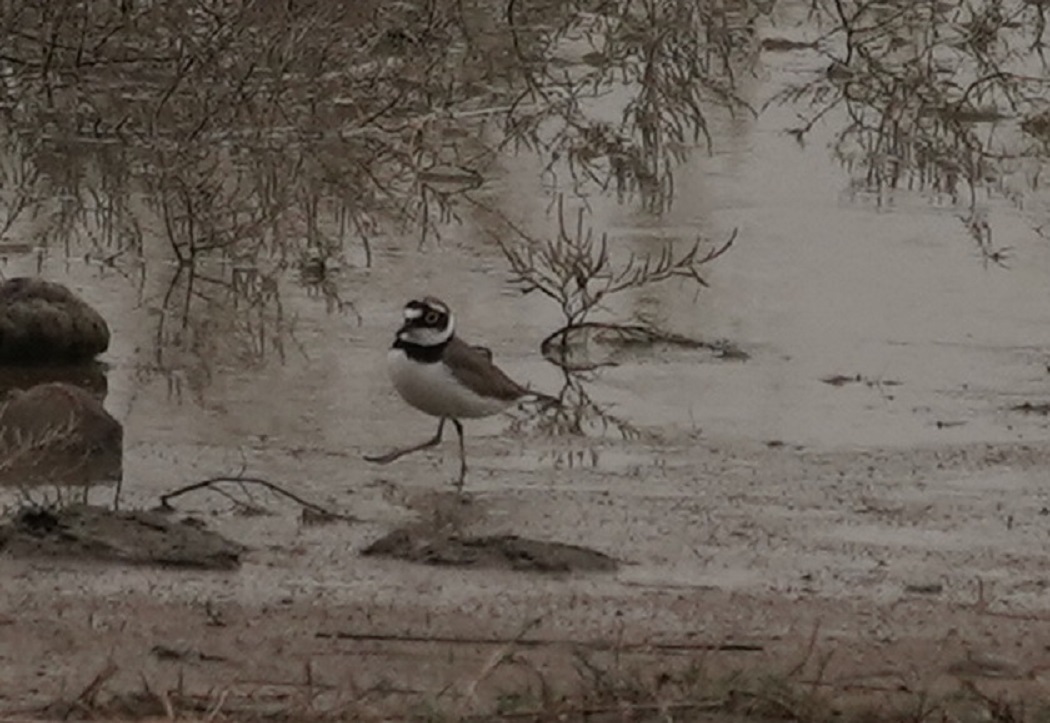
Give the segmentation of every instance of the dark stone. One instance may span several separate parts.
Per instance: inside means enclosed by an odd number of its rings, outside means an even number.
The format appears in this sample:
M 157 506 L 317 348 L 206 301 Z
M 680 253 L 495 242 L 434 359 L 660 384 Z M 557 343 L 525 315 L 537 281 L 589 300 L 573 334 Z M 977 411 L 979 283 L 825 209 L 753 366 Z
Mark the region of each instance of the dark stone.
M 10 279 L 0 284 L 0 363 L 33 365 L 77 362 L 90 359 L 108 349 L 110 337 L 109 327 L 100 314 L 63 285 L 37 278 L 20 277 Z
M 49 383 L 36 386 L 26 391 L 14 391 L 0 405 L 0 485 L 35 486 L 43 484 L 68 485 L 89 485 L 108 481 L 119 482 L 122 475 L 123 426 L 110 415 L 97 398 L 82 388 L 67 383 Z
M 25 391 L 39 385 L 54 382 L 62 382 L 85 389 L 101 402 L 105 400 L 108 390 L 107 369 L 105 364 L 95 360 L 73 364 L 50 364 L 39 366 L 11 365 L 0 365 L 0 401 L 15 391 Z

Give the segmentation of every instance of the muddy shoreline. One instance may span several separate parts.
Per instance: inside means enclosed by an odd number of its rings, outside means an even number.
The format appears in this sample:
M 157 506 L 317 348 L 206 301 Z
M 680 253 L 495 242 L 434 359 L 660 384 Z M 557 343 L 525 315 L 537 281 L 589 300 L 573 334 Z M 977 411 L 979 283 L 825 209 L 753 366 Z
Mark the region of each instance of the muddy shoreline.
M 846 698 L 888 708 L 904 700 L 951 695 L 974 683 L 986 694 L 1039 699 L 1050 679 L 1045 638 L 1048 615 L 1006 613 L 977 604 L 953 605 L 918 597 L 889 607 L 864 599 L 831 600 L 817 596 L 754 595 L 709 589 L 641 590 L 611 597 L 583 592 L 568 582 L 562 595 L 533 595 L 464 610 L 446 609 L 420 598 L 390 605 L 326 604 L 290 599 L 259 607 L 220 602 L 162 602 L 139 594 L 104 600 L 38 600 L 33 610 L 0 616 L 5 642 L 21 651 L 22 665 L 4 665 L 5 685 L 0 704 L 5 715 L 36 713 L 75 698 L 102 672 L 107 673 L 96 703 L 101 711 L 150 689 L 213 704 L 222 691 L 227 711 L 351 711 L 363 691 L 370 691 L 368 710 L 394 716 L 426 704 L 471 712 L 491 709 L 506 691 L 536 691 L 536 670 L 560 693 L 572 694 L 581 681 L 574 678 L 576 656 L 584 655 L 597 666 L 655 672 L 677 670 L 700 661 L 717 674 L 748 671 L 821 687 Z M 501 651 L 514 654 L 518 664 L 502 666 L 471 687 Z
M 663 473 L 639 477 L 576 472 L 571 486 L 536 486 L 533 472 L 505 472 L 475 491 L 463 532 L 566 538 L 625 560 L 619 572 L 559 574 L 424 565 L 361 555 L 361 551 L 399 525 L 433 514 L 444 498 L 423 486 L 366 482 L 349 495 L 362 520 L 304 527 L 294 510 L 273 503 L 270 516 L 211 515 L 211 525 L 250 546 L 239 571 L 206 573 L 1 558 L 0 625 L 7 645 L 0 661 L 0 711 L 26 711 L 67 699 L 111 666 L 98 700 L 140 695 L 146 680 L 151 691 L 180 689 L 200 702 L 225 689 L 229 705 L 296 709 L 308 689 L 315 711 L 347 707 L 354 691 L 383 689 L 369 704 L 390 713 L 437 699 L 451 710 L 486 711 L 510 687 L 534 689 L 529 665 L 571 688 L 575 658 L 582 650 L 604 665 L 613 659 L 652 670 L 703 662 L 717 671 L 747 670 L 794 676 L 866 701 L 964 691 L 974 682 L 990 694 L 1039 696 L 1049 681 L 1050 649 L 1043 633 L 1050 618 L 1045 592 L 1047 510 L 1037 503 L 1050 446 L 1033 444 L 817 452 L 781 446 L 708 442 L 670 454 Z M 466 692 L 497 651 L 513 651 L 527 666 L 499 666 Z M 431 466 L 421 459 L 404 470 L 410 479 Z M 576 536 L 566 534 L 568 519 L 583 520 Z M 214 502 L 197 500 L 198 513 Z

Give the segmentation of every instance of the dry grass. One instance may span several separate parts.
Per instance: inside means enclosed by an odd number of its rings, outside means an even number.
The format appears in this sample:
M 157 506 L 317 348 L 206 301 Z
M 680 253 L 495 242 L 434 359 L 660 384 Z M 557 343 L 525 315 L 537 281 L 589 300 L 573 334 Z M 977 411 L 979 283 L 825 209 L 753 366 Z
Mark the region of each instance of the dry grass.
M 786 671 L 727 670 L 706 653 L 676 654 L 638 653 L 612 645 L 605 651 L 559 643 L 562 673 L 551 673 L 550 662 L 539 664 L 527 636 L 533 626 L 526 624 L 517 636 L 497 644 L 474 672 L 447 687 L 427 693 L 408 693 L 392 681 L 363 690 L 350 682 L 337 688 L 319 681 L 311 664 L 305 665 L 302 680 L 264 687 L 235 685 L 197 692 L 187 690 L 180 681 L 172 688 L 160 688 L 142 676 L 139 688 L 129 691 L 110 690 L 111 681 L 120 670 L 109 663 L 72 699 L 58 701 L 16 720 L 207 721 L 449 721 L 619 722 L 675 721 L 796 721 L 800 723 L 943 723 L 947 721 L 983 721 L 987 723 L 1040 723 L 1050 720 L 1050 699 L 1032 700 L 995 690 L 993 686 L 962 680 L 954 689 L 936 694 L 899 685 L 852 685 L 827 682 L 817 660 L 804 661 Z
M 116 484 L 119 495 L 119 477 L 114 475 L 114 469 L 120 467 L 119 453 L 100 451 L 85 445 L 82 424 L 71 411 L 67 420 L 26 432 L 18 428 L 5 428 L 0 448 L 0 478 L 5 486 L 17 489 L 19 500 L 18 507 L 57 508 L 85 502 L 92 486 L 96 484 Z

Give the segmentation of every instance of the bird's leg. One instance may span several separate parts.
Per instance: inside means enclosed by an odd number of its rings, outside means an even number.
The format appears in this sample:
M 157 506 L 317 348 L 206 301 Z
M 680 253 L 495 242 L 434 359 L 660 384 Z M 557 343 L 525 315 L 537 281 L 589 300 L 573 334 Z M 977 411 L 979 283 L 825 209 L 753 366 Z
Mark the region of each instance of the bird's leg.
M 440 443 L 442 439 L 443 429 L 446 418 L 441 417 L 437 431 L 434 437 L 429 440 L 411 447 L 395 450 L 383 455 L 365 455 L 364 459 L 368 461 L 380 464 L 388 464 L 408 454 L 430 448 Z M 458 429 L 458 422 L 454 421 L 457 425 Z
M 459 419 L 451 418 L 458 435 L 460 458 L 461 464 L 459 477 L 457 483 L 457 490 L 461 493 L 464 485 L 467 468 L 465 453 L 464 433 L 462 425 Z

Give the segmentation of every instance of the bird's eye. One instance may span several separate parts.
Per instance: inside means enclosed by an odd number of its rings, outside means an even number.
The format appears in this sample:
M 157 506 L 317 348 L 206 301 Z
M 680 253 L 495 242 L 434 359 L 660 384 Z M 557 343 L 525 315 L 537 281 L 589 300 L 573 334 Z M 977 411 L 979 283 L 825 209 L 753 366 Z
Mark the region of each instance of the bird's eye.
M 438 312 L 432 311 L 428 311 L 424 317 L 424 322 L 428 325 L 435 325 L 440 321 L 440 316 Z

